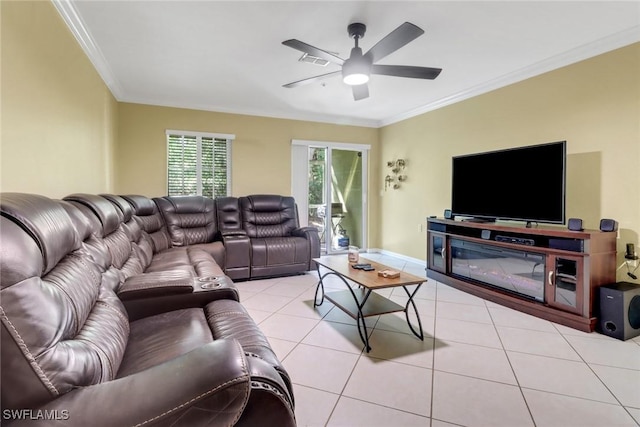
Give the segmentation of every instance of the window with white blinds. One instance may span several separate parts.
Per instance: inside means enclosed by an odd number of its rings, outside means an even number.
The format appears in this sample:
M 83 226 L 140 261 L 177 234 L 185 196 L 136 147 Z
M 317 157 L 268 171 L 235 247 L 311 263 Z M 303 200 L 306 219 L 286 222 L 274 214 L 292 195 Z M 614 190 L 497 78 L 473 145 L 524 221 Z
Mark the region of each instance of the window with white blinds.
M 230 169 L 231 161 L 231 145 L 234 135 L 178 131 L 166 131 L 168 160 L 167 171 L 167 195 L 200 195 L 213 198 L 231 195 Z

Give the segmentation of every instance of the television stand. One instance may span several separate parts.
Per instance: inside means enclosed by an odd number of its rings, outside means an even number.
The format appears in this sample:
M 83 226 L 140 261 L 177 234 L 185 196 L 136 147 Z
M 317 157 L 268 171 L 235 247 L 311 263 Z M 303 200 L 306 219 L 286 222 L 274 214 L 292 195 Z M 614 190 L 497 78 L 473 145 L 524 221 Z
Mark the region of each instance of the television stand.
M 504 306 L 586 332 L 592 332 L 596 324 L 596 306 L 598 287 L 616 282 L 616 233 L 596 230 L 570 231 L 562 227 L 539 226 L 530 229 L 523 225 L 505 225 L 498 223 L 482 223 L 434 218 L 427 218 L 427 276 L 445 284 Z

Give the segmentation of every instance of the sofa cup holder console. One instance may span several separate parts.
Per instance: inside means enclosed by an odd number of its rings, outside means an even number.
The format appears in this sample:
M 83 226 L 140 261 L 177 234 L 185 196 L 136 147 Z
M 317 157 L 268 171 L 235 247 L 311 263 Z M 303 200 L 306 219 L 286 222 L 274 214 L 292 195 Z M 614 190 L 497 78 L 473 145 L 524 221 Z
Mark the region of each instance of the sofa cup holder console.
M 204 277 L 200 277 L 196 279 L 202 289 L 215 289 L 221 287 L 226 284 L 225 276 L 208 276 Z

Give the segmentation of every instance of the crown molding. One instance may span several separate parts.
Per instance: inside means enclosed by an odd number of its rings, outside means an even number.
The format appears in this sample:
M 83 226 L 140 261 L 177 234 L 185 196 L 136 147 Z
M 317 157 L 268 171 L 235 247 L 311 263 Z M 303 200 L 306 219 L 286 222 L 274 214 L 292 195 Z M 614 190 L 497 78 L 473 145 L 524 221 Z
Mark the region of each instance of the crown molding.
M 120 85 L 99 48 L 97 46 L 87 30 L 82 20 L 70 0 L 51 0 L 56 9 L 77 41 L 100 76 L 118 102 L 122 99 L 123 92 Z
M 542 74 L 628 45 L 640 41 L 640 26 L 635 26 L 623 31 L 581 46 L 577 48 L 549 58 L 500 77 L 443 98 L 409 111 L 380 121 L 378 127 L 383 127 L 471 98 Z
M 324 115 L 315 113 L 295 112 L 272 112 L 266 113 L 262 110 L 230 108 L 218 105 L 201 104 L 167 103 L 155 99 L 145 98 L 131 98 L 123 97 L 119 102 L 152 106 L 214 112 L 225 114 L 243 115 L 286 120 L 292 120 L 331 124 L 338 125 L 376 128 L 380 128 L 380 121 L 375 119 L 368 119 L 330 115 Z

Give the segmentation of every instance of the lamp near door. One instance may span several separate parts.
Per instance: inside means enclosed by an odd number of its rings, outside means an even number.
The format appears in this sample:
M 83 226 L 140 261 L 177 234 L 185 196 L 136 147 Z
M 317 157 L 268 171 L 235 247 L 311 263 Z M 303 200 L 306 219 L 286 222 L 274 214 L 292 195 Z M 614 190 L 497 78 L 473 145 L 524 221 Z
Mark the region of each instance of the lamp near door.
M 389 186 L 395 190 L 400 188 L 400 182 L 406 182 L 407 176 L 400 173 L 405 170 L 406 162 L 404 159 L 399 159 L 395 160 L 387 161 L 387 167 L 391 168 L 391 174 L 387 174 L 385 178 L 385 192 Z

